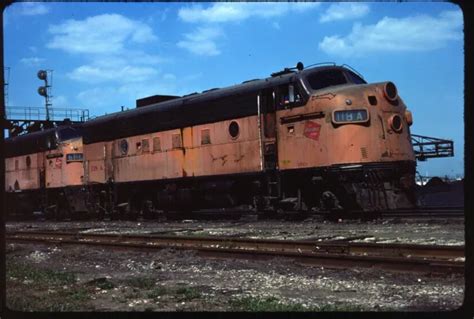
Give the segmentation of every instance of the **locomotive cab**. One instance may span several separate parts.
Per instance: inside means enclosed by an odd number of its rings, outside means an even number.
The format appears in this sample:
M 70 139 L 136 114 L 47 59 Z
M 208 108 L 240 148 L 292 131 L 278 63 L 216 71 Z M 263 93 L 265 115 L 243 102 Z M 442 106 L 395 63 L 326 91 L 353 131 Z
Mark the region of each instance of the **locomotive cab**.
M 414 206 L 413 189 L 416 163 L 410 137 L 411 114 L 399 96 L 395 85 L 391 82 L 368 84 L 361 76 L 344 67 L 331 66 L 299 71 L 300 82 L 307 94 L 307 102 L 300 107 L 286 108 L 279 112 L 280 122 L 278 150 L 279 168 L 283 171 L 300 171 L 302 175 L 312 176 L 312 180 L 317 182 L 319 198 L 324 193 L 333 198 L 344 207 L 371 211 L 384 209 L 407 208 Z

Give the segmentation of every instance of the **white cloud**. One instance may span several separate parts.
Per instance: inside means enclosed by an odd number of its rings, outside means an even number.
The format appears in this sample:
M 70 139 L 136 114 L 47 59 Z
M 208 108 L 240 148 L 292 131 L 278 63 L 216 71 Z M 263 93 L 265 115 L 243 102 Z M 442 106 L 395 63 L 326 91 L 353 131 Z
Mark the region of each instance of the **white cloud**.
M 44 58 L 34 57 L 27 57 L 29 58 L 24 58 L 20 59 L 20 62 L 25 65 L 28 66 L 39 66 L 46 61 Z
M 340 2 L 342 3 L 335 3 L 331 4 L 327 10 L 321 15 L 319 21 L 323 23 L 332 21 L 341 20 L 360 18 L 366 15 L 370 10 L 368 4 L 362 3 Z
M 67 97 L 63 95 L 57 95 L 59 96 L 54 96 L 52 101 L 53 105 L 53 107 L 57 107 L 62 108 L 70 107 L 71 106 L 68 101 Z
M 272 18 L 281 17 L 286 14 L 301 13 L 318 7 L 321 3 L 309 2 L 294 2 L 290 3 L 286 2 L 217 2 L 205 7 L 200 4 L 196 4 L 179 9 L 178 15 L 181 20 L 191 23 L 198 23 L 202 25 L 198 30 L 192 33 L 185 34 L 185 38 L 177 43 L 178 47 L 184 48 L 193 53 L 199 55 L 215 56 L 221 53 L 216 43 L 216 39 L 224 34 L 222 31 L 215 28 L 211 28 L 210 25 L 214 24 L 232 22 L 239 22 L 251 18 Z M 273 21 L 272 27 L 276 29 L 281 28 L 277 21 Z
M 148 80 L 155 76 L 158 72 L 155 68 L 149 67 L 144 67 L 129 65 L 99 65 L 83 65 L 78 67 L 68 74 L 69 78 L 79 81 L 89 83 L 114 82 L 120 82 L 124 83 L 129 82 L 139 82 Z
M 182 94 L 177 92 L 176 84 L 173 83 L 168 85 L 157 81 L 152 82 L 136 83 L 127 83 L 117 86 L 98 86 L 79 92 L 76 97 L 82 106 L 80 107 L 89 108 L 94 115 L 103 115 L 103 110 L 108 110 L 109 113 L 119 111 L 122 105 L 128 108 L 134 108 L 136 99 L 157 94 L 171 95 Z
M 374 25 L 363 25 L 359 23 L 354 24 L 351 33 L 343 37 L 338 35 L 330 36 L 326 36 L 319 44 L 319 48 L 328 54 L 346 57 L 351 56 L 362 56 L 368 53 L 388 51 L 394 52 L 413 51 L 427 51 L 437 49 L 445 46 L 449 41 L 460 40 L 463 38 L 462 29 L 463 21 L 461 11 L 443 11 L 436 17 L 425 15 L 420 15 L 403 18 L 395 18 L 385 17 Z
M 137 43 L 144 43 L 152 41 L 156 39 L 152 29 L 144 23 L 130 19 L 118 14 L 104 14 L 90 17 L 83 20 L 75 20 L 71 19 L 61 24 L 50 26 L 48 32 L 54 36 L 46 47 L 60 49 L 72 53 L 100 53 L 115 52 L 123 50 L 126 41 Z
M 19 13 L 22 15 L 26 15 L 30 16 L 37 15 L 41 15 L 45 14 L 49 12 L 49 8 L 42 3 L 40 2 L 21 2 L 23 3 L 18 3 L 19 7 Z
M 118 14 L 103 14 L 86 18 L 82 20 L 68 20 L 60 24 L 49 26 L 49 32 L 52 36 L 47 46 L 51 48 L 60 49 L 70 53 L 80 54 L 90 61 L 74 68 L 67 76 L 72 79 L 80 82 L 93 84 L 109 82 L 122 83 L 133 83 L 150 80 L 159 73 L 155 66 L 168 60 L 155 54 L 150 54 L 136 48 L 138 44 L 150 42 L 157 39 L 150 26 L 142 22 L 133 20 Z
M 220 29 L 208 27 L 199 27 L 195 32 L 191 33 L 185 34 L 185 39 L 177 43 L 178 47 L 183 48 L 195 54 L 200 55 L 215 56 L 221 53 L 217 48 L 215 41 L 218 37 L 222 36 L 222 33 Z
M 321 3 L 309 2 L 290 3 L 284 2 L 269 2 L 255 3 L 239 2 L 235 3 L 225 2 L 213 3 L 210 7 L 204 9 L 202 5 L 194 5 L 190 7 L 186 7 L 179 10 L 178 14 L 181 19 L 186 22 L 199 23 L 217 23 L 237 21 L 241 21 L 251 17 L 270 18 L 284 15 L 292 11 L 297 12 L 303 12 L 318 7 Z
M 163 79 L 170 81 L 172 81 L 176 80 L 176 76 L 174 74 L 170 73 L 167 73 L 163 75 Z
M 97 111 L 97 108 L 111 106 L 120 106 L 120 100 L 124 99 L 117 94 L 117 89 L 110 87 L 96 87 L 91 89 L 85 90 L 77 94 L 77 98 L 81 103 L 83 107 L 88 108 L 92 111 L 94 115 L 101 115 L 94 112 L 94 110 Z M 116 109 L 113 111 L 117 111 L 120 109 Z

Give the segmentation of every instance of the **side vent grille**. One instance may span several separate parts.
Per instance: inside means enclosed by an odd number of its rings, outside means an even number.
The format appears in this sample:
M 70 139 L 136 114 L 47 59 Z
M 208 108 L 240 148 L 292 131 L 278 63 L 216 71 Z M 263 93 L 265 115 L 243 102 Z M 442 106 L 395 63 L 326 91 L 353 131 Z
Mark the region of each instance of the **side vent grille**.
M 367 152 L 367 148 L 365 147 L 361 147 L 361 155 L 363 159 L 367 159 L 368 157 Z

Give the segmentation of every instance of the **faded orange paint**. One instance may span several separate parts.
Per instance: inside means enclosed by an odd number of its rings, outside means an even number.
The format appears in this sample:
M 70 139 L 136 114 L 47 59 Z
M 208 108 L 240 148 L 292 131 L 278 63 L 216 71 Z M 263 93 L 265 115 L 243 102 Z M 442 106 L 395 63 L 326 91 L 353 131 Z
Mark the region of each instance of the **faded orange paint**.
M 105 165 L 106 153 L 103 148 L 106 148 L 106 143 L 94 143 L 96 144 L 84 145 L 83 149 L 84 153 L 84 183 L 106 183 L 106 172 Z
M 40 187 L 39 182 L 40 182 L 39 177 L 41 159 L 42 153 L 35 153 L 26 155 L 8 158 L 5 159 L 5 187 L 6 191 L 15 191 L 15 184 L 16 182 L 19 190 L 28 190 L 37 189 Z M 31 158 L 29 161 L 30 165 L 28 167 L 27 162 L 27 157 Z M 18 168 L 15 167 L 15 162 L 19 163 L 18 164 Z
M 228 129 L 231 121 L 225 121 L 142 135 L 125 138 L 105 143 L 101 142 L 88 145 L 84 145 L 84 154 L 86 161 L 86 183 L 105 183 L 107 172 L 113 172 L 113 181 L 120 182 L 165 179 L 199 176 L 205 176 L 258 171 L 260 169 L 258 133 L 256 115 L 236 120 L 239 124 L 240 130 L 239 135 L 235 140 L 230 136 Z M 201 145 L 201 133 L 202 129 L 210 129 L 211 144 Z M 181 134 L 182 147 L 174 149 L 172 147 L 172 134 Z M 120 143 L 124 139 L 128 142 L 128 154 L 121 154 Z M 146 138 L 149 142 L 149 151 L 145 152 L 137 146 Z M 153 141 L 155 137 L 160 137 L 161 151 L 154 151 Z M 104 147 L 112 150 L 108 156 L 104 156 Z
M 332 165 L 407 160 L 416 161 L 410 141 L 408 125 L 404 115 L 406 107 L 400 97 L 398 105 L 392 105 L 385 98 L 383 94 L 383 83 L 324 89 L 311 96 L 307 105 L 277 112 L 278 118 L 322 112 L 324 117 L 309 120 L 321 126 L 318 139 L 311 139 L 304 136 L 304 130 L 307 120 L 280 125 L 278 129 L 279 149 L 279 169 L 289 169 L 305 167 L 315 167 Z M 369 122 L 365 124 L 348 124 L 336 125 L 332 123 L 332 111 L 337 110 L 350 110 L 364 108 L 369 109 Z M 389 128 L 388 119 L 392 114 L 399 114 L 403 121 L 403 129 L 399 134 Z M 370 105 L 368 98 L 369 94 L 377 98 L 377 105 Z M 346 99 L 350 99 L 352 104 L 346 105 Z
M 61 180 L 62 186 L 66 186 L 83 185 L 84 167 L 83 161 L 67 161 L 67 154 L 83 154 L 82 138 L 76 138 L 67 141 L 60 144 L 59 147 L 62 151 L 63 155 L 62 162 Z
M 400 98 L 397 107 L 387 102 L 383 94 L 383 83 L 323 89 L 311 96 L 306 106 L 276 111 L 278 166 L 280 170 L 346 164 L 408 160 L 415 160 L 408 133 L 408 124 L 405 119 L 406 107 Z M 230 120 L 124 138 L 128 143 L 128 154 L 122 154 L 120 148 L 121 139 L 110 142 L 86 145 L 84 151 L 88 169 L 88 182 L 105 183 L 107 174 L 118 182 L 179 178 L 194 176 L 206 176 L 253 172 L 260 171 L 260 150 L 257 115 L 235 120 L 240 128 L 238 137 L 233 140 L 228 131 Z M 365 124 L 349 124 L 335 125 L 332 121 L 332 111 L 337 110 L 351 110 L 365 107 L 369 113 L 369 121 Z M 387 121 L 392 114 L 398 114 L 404 119 L 402 132 L 398 133 L 391 130 Z M 172 149 L 172 137 L 175 133 L 180 135 L 182 148 Z M 281 118 L 296 117 L 307 115 L 306 119 L 298 120 L 285 124 L 280 124 Z M 201 134 L 203 130 L 209 130 L 210 144 L 201 145 Z M 155 137 L 160 137 L 161 151 L 154 151 L 153 141 Z M 369 94 L 377 98 L 377 105 L 370 105 L 368 98 Z M 148 150 L 143 150 L 141 146 L 145 139 L 150 143 Z M 261 127 L 264 144 L 276 140 L 263 137 L 264 126 Z M 347 99 L 351 99 L 351 105 L 346 104 Z M 107 162 L 105 152 L 110 152 Z

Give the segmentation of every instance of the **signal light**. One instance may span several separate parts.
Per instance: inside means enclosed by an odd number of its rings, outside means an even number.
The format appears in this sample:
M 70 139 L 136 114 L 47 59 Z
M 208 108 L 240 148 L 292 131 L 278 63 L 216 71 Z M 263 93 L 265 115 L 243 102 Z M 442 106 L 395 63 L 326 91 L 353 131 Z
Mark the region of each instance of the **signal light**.
M 397 89 L 394 83 L 390 82 L 387 82 L 384 86 L 383 92 L 384 90 L 384 95 L 390 102 L 394 102 L 397 99 L 398 95 Z
M 45 97 L 47 96 L 47 90 L 45 86 L 40 86 L 38 89 L 38 94 Z
M 38 71 L 37 75 L 40 80 L 46 80 L 47 76 L 47 72 L 45 70 L 42 70 Z

